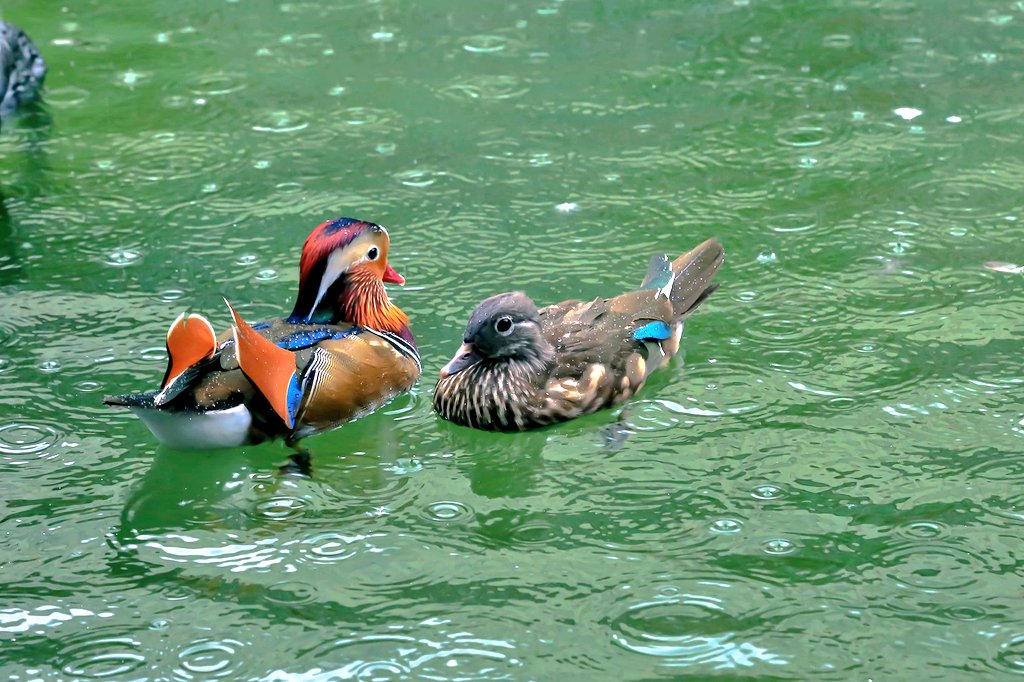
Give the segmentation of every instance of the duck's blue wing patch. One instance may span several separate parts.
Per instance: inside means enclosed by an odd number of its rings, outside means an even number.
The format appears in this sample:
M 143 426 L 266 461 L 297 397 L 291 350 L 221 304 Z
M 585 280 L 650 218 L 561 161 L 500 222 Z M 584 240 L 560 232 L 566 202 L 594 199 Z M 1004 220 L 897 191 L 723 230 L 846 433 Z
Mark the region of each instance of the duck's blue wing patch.
M 290 418 L 290 422 L 289 426 L 294 426 L 298 411 L 303 397 L 302 390 L 297 372 L 292 374 L 289 384 L 287 394 L 287 408 Z
M 340 330 L 325 327 L 295 332 L 277 341 L 276 345 L 287 350 L 300 350 L 329 339 L 333 340 L 360 333 L 361 329 L 358 326 Z
M 664 321 L 656 320 L 648 323 L 634 330 L 633 335 L 634 340 L 639 341 L 661 340 L 668 339 L 671 335 L 671 330 L 668 324 Z

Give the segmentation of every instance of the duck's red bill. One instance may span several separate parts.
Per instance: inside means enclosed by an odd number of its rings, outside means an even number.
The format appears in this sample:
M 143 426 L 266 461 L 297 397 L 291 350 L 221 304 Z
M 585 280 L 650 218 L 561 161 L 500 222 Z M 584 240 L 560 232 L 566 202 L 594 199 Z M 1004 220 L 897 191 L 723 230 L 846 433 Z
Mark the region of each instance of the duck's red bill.
M 389 264 L 387 266 L 382 278 L 384 282 L 404 285 L 406 281 L 404 277 L 393 269 Z

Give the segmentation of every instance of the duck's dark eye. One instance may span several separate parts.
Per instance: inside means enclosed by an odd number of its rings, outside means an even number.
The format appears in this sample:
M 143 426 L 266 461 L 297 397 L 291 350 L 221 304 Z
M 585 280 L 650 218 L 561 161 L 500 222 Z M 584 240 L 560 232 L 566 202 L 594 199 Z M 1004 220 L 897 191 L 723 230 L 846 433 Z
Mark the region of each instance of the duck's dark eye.
M 373 261 L 377 259 L 379 254 L 379 251 L 377 247 L 372 247 L 367 251 L 366 257 L 369 261 Z
M 505 336 L 511 333 L 513 326 L 513 322 L 511 318 L 507 316 L 505 316 L 498 319 L 495 323 L 495 330 L 501 335 Z

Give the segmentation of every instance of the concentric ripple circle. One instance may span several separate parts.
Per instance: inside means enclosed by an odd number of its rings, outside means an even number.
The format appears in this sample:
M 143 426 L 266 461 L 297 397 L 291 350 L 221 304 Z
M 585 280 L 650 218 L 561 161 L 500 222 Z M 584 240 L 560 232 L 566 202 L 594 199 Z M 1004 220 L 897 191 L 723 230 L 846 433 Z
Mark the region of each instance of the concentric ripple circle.
M 180 652 L 178 658 L 179 667 L 176 672 L 187 679 L 206 679 L 235 677 L 243 663 L 245 646 L 242 642 L 231 639 L 216 640 L 210 639 L 203 639 L 192 644 Z
M 428 505 L 424 511 L 424 514 L 429 520 L 448 523 L 459 523 L 467 521 L 474 517 L 472 509 L 463 503 L 456 501 L 440 501 Z
M 53 446 L 61 436 L 56 429 L 48 425 L 29 422 L 14 422 L 0 426 L 0 455 L 8 455 L 3 459 L 15 459 L 19 457 L 41 453 Z
M 141 649 L 140 643 L 128 637 L 102 637 L 77 642 L 62 651 L 61 658 L 67 662 L 63 666 L 62 671 L 73 678 L 98 679 L 121 677 L 137 670 L 145 664 L 146 658 Z

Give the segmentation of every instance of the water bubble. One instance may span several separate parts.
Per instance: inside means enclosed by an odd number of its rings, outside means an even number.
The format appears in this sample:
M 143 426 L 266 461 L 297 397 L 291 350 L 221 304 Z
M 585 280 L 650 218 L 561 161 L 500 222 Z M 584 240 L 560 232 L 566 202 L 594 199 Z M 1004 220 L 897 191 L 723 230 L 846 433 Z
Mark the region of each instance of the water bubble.
M 184 677 L 191 679 L 193 675 L 198 675 L 205 679 L 220 677 L 233 676 L 242 662 L 242 658 L 238 653 L 246 646 L 238 641 L 229 639 L 219 640 L 201 640 L 181 651 L 179 658 L 180 668 L 177 672 Z
M 769 484 L 765 484 L 754 487 L 750 495 L 756 499 L 765 500 L 770 500 L 779 499 L 785 496 L 785 490 L 781 487 Z
M 579 205 L 574 202 L 564 202 L 555 206 L 556 210 L 562 213 L 566 213 L 575 212 L 579 210 Z
M 244 254 L 240 256 L 235 261 L 237 265 L 245 266 L 254 265 L 257 261 L 257 256 L 254 254 Z
M 949 616 L 955 619 L 965 621 L 974 621 L 979 620 L 986 616 L 987 614 L 984 608 L 971 605 L 963 605 L 949 608 L 946 612 Z
M 382 29 L 374 32 L 371 36 L 371 39 L 378 42 L 389 42 L 393 41 L 395 37 L 395 33 L 392 31 Z
M 185 292 L 179 289 L 167 289 L 159 292 L 158 296 L 159 300 L 166 302 L 171 302 L 179 300 L 183 297 Z
M 308 118 L 305 114 L 300 112 L 274 111 L 266 115 L 263 122 L 251 126 L 252 130 L 259 132 L 266 132 L 278 134 L 287 133 L 291 133 L 303 130 L 309 126 Z
M 918 117 L 923 114 L 923 111 L 915 108 L 907 107 L 901 107 L 893 110 L 893 113 L 904 120 L 910 121 Z
M 277 271 L 272 268 L 265 268 L 260 270 L 256 273 L 255 278 L 260 281 L 271 281 L 275 279 L 279 276 Z
M 360 538 L 347 536 L 332 532 L 327 532 L 309 538 L 303 541 L 303 554 L 309 557 L 310 561 L 317 564 L 332 563 L 345 560 L 355 556 L 356 548 L 352 546 Z
M 962 117 L 955 115 L 950 115 L 952 116 L 948 116 L 945 120 L 950 123 L 960 123 L 963 121 Z
M 376 145 L 375 150 L 378 153 L 384 155 L 392 155 L 396 150 L 396 143 L 386 142 L 388 143 L 380 143 Z
M 117 76 L 117 83 L 131 89 L 138 85 L 149 77 L 149 73 L 140 72 L 130 69 L 126 71 L 120 72 Z
M 511 538 L 518 544 L 525 545 L 540 545 L 548 543 L 552 540 L 562 536 L 562 530 L 549 521 L 537 519 L 523 523 L 511 529 L 510 534 Z
M 492 35 L 479 35 L 466 39 L 463 45 L 463 49 L 468 52 L 475 53 L 491 53 L 500 52 L 506 49 L 508 45 L 508 39 L 500 36 Z
M 240 74 L 217 71 L 215 72 L 201 74 L 191 79 L 189 89 L 192 94 L 203 96 L 221 96 L 237 92 L 245 88 L 244 76 Z
M 455 501 L 441 501 L 429 505 L 425 510 L 426 517 L 431 520 L 445 522 L 460 522 L 465 521 L 472 517 L 473 513 L 471 509 L 465 504 Z
M 60 361 L 53 359 L 49 359 L 41 362 L 37 365 L 38 370 L 45 373 L 54 373 L 59 372 L 62 368 Z
M 120 249 L 110 253 L 105 256 L 104 261 L 106 264 L 117 267 L 126 267 L 134 264 L 139 261 L 141 256 L 138 252 L 128 249 Z
M 742 529 L 742 522 L 738 520 L 729 518 L 716 519 L 711 525 L 710 531 L 717 534 L 731 534 L 740 532 Z
M 399 458 L 386 470 L 399 475 L 406 475 L 416 473 L 423 470 L 423 463 L 417 458 Z
M 101 383 L 96 381 L 87 380 L 76 383 L 74 386 L 77 390 L 83 393 L 90 393 L 98 391 L 104 386 Z
M 436 182 L 438 174 L 435 172 L 427 170 L 409 170 L 397 173 L 394 177 L 403 185 L 418 188 L 430 186 Z
M 206 183 L 201 186 L 201 191 L 204 193 L 212 193 L 216 192 L 219 188 L 218 184 L 214 182 L 209 182 L 211 183 Z
M 300 498 L 288 497 L 278 497 L 263 502 L 256 506 L 256 510 L 258 515 L 266 519 L 278 521 L 298 518 L 304 514 L 306 506 L 306 502 Z
M 777 256 L 775 252 L 768 250 L 764 250 L 759 253 L 756 258 L 757 262 L 763 264 L 771 263 L 777 261 Z
M 800 148 L 818 146 L 825 142 L 828 138 L 828 133 L 825 128 L 817 126 L 805 126 L 796 127 L 782 132 L 778 139 L 781 143 L 791 147 Z
M 766 541 L 763 546 L 765 554 L 776 555 L 784 555 L 792 553 L 797 549 L 796 545 L 787 539 L 779 538 Z
M 679 414 L 685 413 L 685 408 L 671 401 L 660 399 L 651 399 L 649 400 L 638 400 L 632 403 L 629 410 L 624 413 L 624 423 L 631 430 L 641 432 L 650 432 L 667 430 L 679 423 Z
M 346 92 L 346 87 L 342 86 L 335 86 L 329 89 L 328 94 L 330 96 L 336 97 L 340 96 Z
M 927 539 L 934 539 L 943 537 L 949 534 L 948 528 L 941 523 L 925 521 L 920 521 L 908 524 L 901 529 L 903 535 L 910 538 Z
M 798 160 L 798 165 L 800 168 L 809 169 L 814 167 L 818 164 L 818 160 L 816 158 L 809 156 L 803 156 Z

